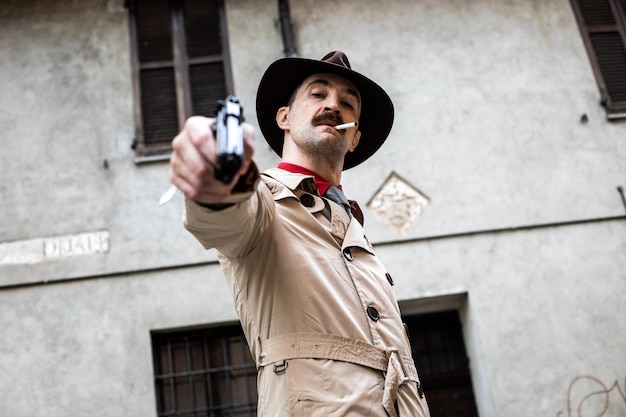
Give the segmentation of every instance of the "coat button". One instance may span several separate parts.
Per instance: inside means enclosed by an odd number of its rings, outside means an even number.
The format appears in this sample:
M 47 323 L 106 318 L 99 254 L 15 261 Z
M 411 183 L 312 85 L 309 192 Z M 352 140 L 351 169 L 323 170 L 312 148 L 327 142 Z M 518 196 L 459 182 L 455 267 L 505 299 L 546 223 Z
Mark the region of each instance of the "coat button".
M 351 261 L 353 260 L 353 256 L 349 248 L 347 248 L 343 250 L 343 254 L 346 260 Z
M 394 282 L 390 274 L 388 273 L 385 274 L 385 275 L 387 279 L 391 286 L 392 285 L 393 287 L 394 283 Z
M 304 194 L 300 197 L 300 201 L 302 205 L 309 208 L 314 206 L 315 205 L 315 201 L 313 196 L 310 194 Z
M 367 309 L 367 313 L 371 320 L 372 319 L 374 321 L 378 321 L 380 317 L 379 313 L 375 307 L 371 306 L 370 305 Z

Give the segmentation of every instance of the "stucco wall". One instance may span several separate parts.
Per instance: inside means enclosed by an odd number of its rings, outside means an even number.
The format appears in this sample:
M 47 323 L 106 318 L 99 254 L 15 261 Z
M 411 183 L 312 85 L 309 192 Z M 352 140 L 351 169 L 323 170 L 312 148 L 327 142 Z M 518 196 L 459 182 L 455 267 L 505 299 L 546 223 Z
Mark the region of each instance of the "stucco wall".
M 99 416 L 156 416 L 150 330 L 183 327 L 196 324 L 229 322 L 237 320 L 226 284 L 219 274 L 218 267 L 186 269 L 184 274 L 167 272 L 147 274 L 123 275 L 115 278 L 75 281 L 70 283 L 0 291 L 0 324 L 3 328 L 0 349 L 0 389 L 4 393 L 0 401 L 0 414 L 4 416 L 39 416 L 44 415 L 64 417 L 88 415 Z
M 595 224 L 583 224 L 560 227 L 544 227 L 507 233 L 487 233 L 453 239 L 442 239 L 400 244 L 379 245 L 376 250 L 397 282 L 396 292 L 410 302 L 403 302 L 403 313 L 419 312 L 421 303 L 439 309 L 457 305 L 462 315 L 475 392 L 482 417 L 539 415 L 552 417 L 579 416 L 577 407 L 583 405 L 581 416 L 620 417 L 626 412 L 623 396 L 626 365 L 623 354 L 626 325 L 621 318 L 626 311 L 622 300 L 626 287 L 626 221 L 620 220 Z M 424 301 L 437 300 L 443 294 L 469 294 L 464 304 L 454 298 L 442 306 Z M 609 410 L 601 414 L 606 404 Z
M 435 308 L 451 294 L 462 315 L 476 396 L 482 417 L 542 415 L 568 417 L 568 387 L 578 396 L 600 390 L 590 376 L 610 386 L 617 380 L 623 393 L 626 362 L 621 352 L 626 332 L 622 299 L 626 278 L 626 221 L 593 221 L 626 214 L 616 187 L 626 185 L 626 123 L 605 121 L 597 89 L 568 1 L 485 0 L 361 1 L 348 2 L 291 0 L 291 8 L 299 55 L 318 58 L 334 48 L 346 51 L 354 68 L 377 80 L 395 100 L 396 120 L 391 136 L 374 158 L 344 174 L 344 189 L 364 207 L 369 238 L 395 279 L 397 292 L 407 312 Z M 237 320 L 213 252 L 206 253 L 181 227 L 182 196 L 159 208 L 158 196 L 169 187 L 167 163 L 135 165 L 131 145 L 134 136 L 127 13 L 121 0 L 4 1 L 0 7 L 0 143 L 0 243 L 102 230 L 110 233 L 109 252 L 24 265 L 0 265 L 0 393 L 0 415 L 26 416 L 35 415 L 155 415 L 149 331 Z M 248 121 L 256 126 L 254 107 L 255 88 L 267 64 L 282 56 L 276 1 L 226 0 L 235 90 L 243 102 Z M 393 170 L 430 197 L 430 205 L 404 236 L 381 222 L 364 206 Z M 258 136 L 256 160 L 262 169 L 273 166 L 278 160 Z M 613 415 L 623 415 L 626 405 L 615 388 L 607 394 Z

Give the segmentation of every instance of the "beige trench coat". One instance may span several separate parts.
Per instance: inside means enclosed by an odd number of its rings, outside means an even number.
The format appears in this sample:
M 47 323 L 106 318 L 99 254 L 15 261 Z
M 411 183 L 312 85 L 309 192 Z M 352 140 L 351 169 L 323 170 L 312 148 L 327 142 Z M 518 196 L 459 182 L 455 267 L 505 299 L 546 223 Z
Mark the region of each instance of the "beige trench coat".
M 369 416 L 420 417 L 429 415 L 392 286 L 391 278 L 375 254 L 359 222 L 338 205 L 318 196 L 313 178 L 275 168 L 264 173 L 252 192 L 236 196 L 237 204 L 221 211 L 214 211 L 186 200 L 185 226 L 207 248 L 215 248 L 235 301 L 237 311 L 252 354 L 258 367 L 258 415 L 262 417 Z

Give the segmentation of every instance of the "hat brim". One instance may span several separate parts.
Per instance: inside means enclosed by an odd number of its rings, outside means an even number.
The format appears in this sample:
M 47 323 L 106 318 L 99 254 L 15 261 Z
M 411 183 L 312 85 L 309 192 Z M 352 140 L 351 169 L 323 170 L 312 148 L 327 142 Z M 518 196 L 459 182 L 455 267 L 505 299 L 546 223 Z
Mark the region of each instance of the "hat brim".
M 287 105 L 292 94 L 302 81 L 311 75 L 318 73 L 330 73 L 342 76 L 352 82 L 361 95 L 361 113 L 358 128 L 361 132 L 361 139 L 356 149 L 345 156 L 343 169 L 347 170 L 363 162 L 375 153 L 386 140 L 393 124 L 394 114 L 393 104 L 387 93 L 377 84 L 368 78 L 352 70 L 333 63 L 301 58 L 284 58 L 274 62 L 270 65 L 261 79 L 257 93 L 256 102 L 257 117 L 260 129 L 269 145 L 281 157 L 285 132 L 276 124 L 276 113 L 279 108 Z

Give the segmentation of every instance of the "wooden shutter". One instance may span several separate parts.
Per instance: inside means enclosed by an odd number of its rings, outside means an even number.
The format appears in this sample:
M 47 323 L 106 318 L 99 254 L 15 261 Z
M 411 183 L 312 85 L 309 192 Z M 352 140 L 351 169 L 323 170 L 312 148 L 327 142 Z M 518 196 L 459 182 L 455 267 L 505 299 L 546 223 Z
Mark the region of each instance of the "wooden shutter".
M 137 56 L 138 63 L 139 105 L 140 121 L 139 125 L 140 137 L 139 151 L 143 154 L 148 153 L 150 149 L 154 152 L 168 152 L 169 143 L 178 131 L 179 123 L 177 112 L 176 87 L 173 48 L 172 20 L 169 0 L 136 0 L 132 9 L 136 28 Z
M 185 119 L 194 114 L 209 115 L 214 114 L 217 101 L 232 93 L 232 81 L 228 51 L 223 0 L 133 0 L 129 2 L 135 95 L 136 148 L 139 163 L 143 160 L 167 159 L 171 150 L 171 141 L 180 130 Z
M 606 109 L 609 118 L 626 117 L 626 14 L 626 0 L 571 0 L 572 5 L 578 22 L 600 91 L 602 104 Z
M 217 101 L 225 98 L 227 94 L 227 78 L 223 62 L 224 48 L 223 36 L 226 36 L 220 30 L 220 10 L 216 0 L 185 0 L 184 18 L 186 23 L 187 53 L 189 60 L 189 77 L 191 100 L 191 105 L 195 114 L 211 115 L 215 114 Z

